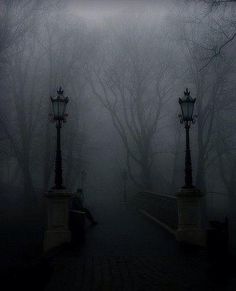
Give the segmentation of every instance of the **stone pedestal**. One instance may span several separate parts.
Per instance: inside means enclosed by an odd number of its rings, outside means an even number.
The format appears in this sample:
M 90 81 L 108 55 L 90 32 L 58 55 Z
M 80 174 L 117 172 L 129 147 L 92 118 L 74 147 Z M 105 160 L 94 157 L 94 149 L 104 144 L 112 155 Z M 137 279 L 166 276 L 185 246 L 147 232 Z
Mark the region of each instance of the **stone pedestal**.
M 206 233 L 203 229 L 201 225 L 201 201 L 202 195 L 198 189 L 194 188 L 183 188 L 177 193 L 178 215 L 178 228 L 176 234 L 176 238 L 178 241 L 192 244 L 196 245 L 205 246 L 206 244 Z
M 71 193 L 69 193 L 65 190 L 60 190 L 57 189 L 47 192 L 45 196 L 47 204 L 47 226 L 44 237 L 44 250 L 47 251 L 55 247 L 57 247 L 65 243 L 70 242 L 71 238 L 71 234 L 68 226 L 69 220 L 69 198 L 71 197 Z

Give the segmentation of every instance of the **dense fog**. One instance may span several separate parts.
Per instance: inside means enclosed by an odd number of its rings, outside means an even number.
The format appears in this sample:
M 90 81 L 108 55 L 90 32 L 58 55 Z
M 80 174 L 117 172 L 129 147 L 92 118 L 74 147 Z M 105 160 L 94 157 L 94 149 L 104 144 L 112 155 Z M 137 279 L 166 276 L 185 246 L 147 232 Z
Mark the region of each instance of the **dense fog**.
M 209 211 L 223 215 L 228 214 L 228 204 L 233 210 L 236 206 L 236 174 L 235 95 L 236 85 L 235 78 L 236 66 L 235 59 L 236 43 L 235 6 L 231 3 L 213 5 L 215 1 L 49 1 L 2 1 L 0 5 L 0 86 L 1 90 L 0 107 L 0 158 L 0 182 L 5 203 L 20 203 L 29 207 L 42 199 L 44 192 L 53 187 L 56 139 L 55 124 L 50 122 L 51 105 L 49 96 L 55 96 L 59 86 L 63 87 L 65 96 L 69 97 L 67 122 L 62 126 L 63 176 L 66 187 L 71 191 L 83 186 L 88 199 L 122 199 L 124 176 L 128 172 L 128 198 L 138 191 L 144 190 L 174 195 L 184 183 L 185 130 L 178 117 L 180 110 L 178 98 L 183 96 L 185 88 L 189 89 L 196 102 L 195 113 L 198 117 L 190 130 L 194 184 L 207 196 Z

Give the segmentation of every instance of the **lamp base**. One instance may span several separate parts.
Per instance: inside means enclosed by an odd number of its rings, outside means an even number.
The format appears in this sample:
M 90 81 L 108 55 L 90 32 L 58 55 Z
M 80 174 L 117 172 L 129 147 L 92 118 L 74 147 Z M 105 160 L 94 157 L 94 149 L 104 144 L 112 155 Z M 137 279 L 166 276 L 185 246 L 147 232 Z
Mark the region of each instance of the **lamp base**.
M 177 193 L 178 215 L 178 227 L 176 235 L 176 239 L 181 242 L 184 242 L 197 245 L 204 246 L 206 245 L 206 233 L 203 229 L 201 225 L 201 200 L 202 194 L 197 188 L 193 187 L 194 188 L 183 188 Z
M 65 243 L 70 242 L 71 236 L 68 223 L 69 209 L 69 200 L 72 194 L 62 189 L 54 189 L 56 190 L 51 190 L 47 192 L 45 196 L 47 201 L 47 226 L 44 237 L 44 250 L 47 251 L 52 248 L 57 247 Z

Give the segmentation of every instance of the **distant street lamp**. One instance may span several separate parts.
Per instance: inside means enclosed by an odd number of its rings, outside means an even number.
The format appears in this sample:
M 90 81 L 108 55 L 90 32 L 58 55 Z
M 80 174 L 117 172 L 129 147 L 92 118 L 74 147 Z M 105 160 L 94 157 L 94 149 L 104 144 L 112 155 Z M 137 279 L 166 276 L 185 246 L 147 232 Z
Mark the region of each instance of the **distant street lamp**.
M 192 98 L 188 89 L 188 87 L 184 93 L 184 97 L 183 98 L 179 98 L 179 103 L 181 107 L 182 114 L 179 115 L 181 124 L 182 123 L 184 123 L 186 131 L 186 144 L 185 165 L 185 184 L 183 188 L 195 188 L 192 184 L 192 174 L 191 157 L 190 144 L 189 131 L 191 123 L 195 123 L 196 115 L 193 115 L 196 98 Z
M 57 144 L 56 151 L 55 172 L 55 185 L 52 189 L 66 189 L 63 185 L 62 170 L 62 166 L 61 147 L 61 140 L 60 131 L 62 126 L 62 122 L 66 122 L 66 116 L 67 116 L 66 112 L 66 108 L 68 101 L 69 103 L 69 99 L 68 97 L 64 97 L 62 88 L 61 86 L 57 92 L 57 97 L 50 97 L 52 103 L 53 117 L 53 122 L 56 122 L 57 134 Z

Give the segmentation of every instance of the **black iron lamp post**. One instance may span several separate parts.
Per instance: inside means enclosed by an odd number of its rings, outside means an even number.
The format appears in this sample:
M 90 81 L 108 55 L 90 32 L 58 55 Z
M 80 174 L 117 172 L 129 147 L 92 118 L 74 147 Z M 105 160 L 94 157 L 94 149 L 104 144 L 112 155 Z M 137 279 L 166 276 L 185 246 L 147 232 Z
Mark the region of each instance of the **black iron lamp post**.
M 193 184 L 192 183 L 192 175 L 191 156 L 190 145 L 189 130 L 192 123 L 195 123 L 196 117 L 196 115 L 193 115 L 196 98 L 192 98 L 188 89 L 188 87 L 184 93 L 184 97 L 183 98 L 179 98 L 179 103 L 181 107 L 182 114 L 179 115 L 181 124 L 182 123 L 184 123 L 186 132 L 186 144 L 185 165 L 185 184 L 183 188 L 194 188 Z
M 61 138 L 60 131 L 62 126 L 62 122 L 66 122 L 66 116 L 67 116 L 66 112 L 66 108 L 68 101 L 69 103 L 69 99 L 68 97 L 64 97 L 62 88 L 61 86 L 57 92 L 57 97 L 50 97 L 52 103 L 53 117 L 53 121 L 56 123 L 57 135 L 56 158 L 55 165 L 55 185 L 52 189 L 66 189 L 63 185 L 62 170 L 62 166 L 61 147 Z

